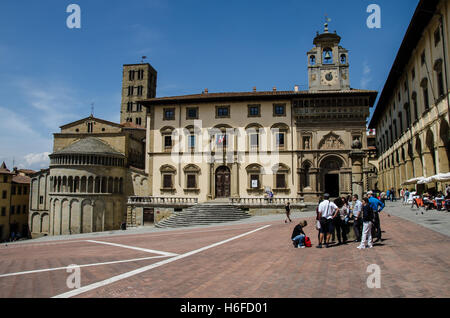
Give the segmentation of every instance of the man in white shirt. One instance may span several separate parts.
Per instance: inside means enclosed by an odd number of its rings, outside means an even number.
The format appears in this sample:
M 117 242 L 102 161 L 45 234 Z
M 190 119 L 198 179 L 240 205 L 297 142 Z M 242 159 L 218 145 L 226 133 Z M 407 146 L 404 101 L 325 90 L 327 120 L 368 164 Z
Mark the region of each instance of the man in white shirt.
M 358 195 L 356 193 L 353 197 L 352 212 L 354 219 L 354 223 L 353 227 L 356 238 L 355 242 L 360 242 L 361 240 L 361 235 L 362 217 L 361 213 L 362 209 L 362 203 L 359 199 Z
M 322 248 L 322 243 L 325 241 L 326 248 L 328 248 L 333 232 L 334 232 L 333 219 L 339 211 L 338 207 L 334 203 L 329 201 L 330 195 L 325 193 L 324 197 L 324 201 L 321 202 L 319 206 L 318 211 L 321 217 L 320 224 L 321 224 L 320 233 L 319 244 L 316 248 Z

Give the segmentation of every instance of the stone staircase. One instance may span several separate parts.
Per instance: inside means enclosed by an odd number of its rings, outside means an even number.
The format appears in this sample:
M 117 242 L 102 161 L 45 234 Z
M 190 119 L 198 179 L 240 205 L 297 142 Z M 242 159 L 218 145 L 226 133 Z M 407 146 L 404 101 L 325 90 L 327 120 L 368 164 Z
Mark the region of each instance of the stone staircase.
M 204 204 L 199 204 L 179 212 L 175 212 L 172 216 L 156 224 L 155 227 L 160 228 L 174 228 L 195 226 L 202 225 L 206 225 L 223 223 L 237 221 L 249 218 L 252 216 L 244 211 L 232 205 L 221 203 L 206 203 Z

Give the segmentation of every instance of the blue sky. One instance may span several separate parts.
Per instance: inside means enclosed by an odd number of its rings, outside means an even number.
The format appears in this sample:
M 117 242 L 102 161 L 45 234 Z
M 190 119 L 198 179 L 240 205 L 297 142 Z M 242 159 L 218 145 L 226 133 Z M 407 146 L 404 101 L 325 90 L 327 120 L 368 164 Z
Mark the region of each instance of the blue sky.
M 350 51 L 350 79 L 352 87 L 381 91 L 419 0 L 347 0 L 343 1 L 321 0 L 312 1 L 300 0 L 111 0 L 47 0 L 39 1 L 1 0 L 0 5 L 0 161 L 5 161 L 11 169 L 14 158 L 16 166 L 37 169 L 48 167 L 48 154 L 52 152 L 53 135 L 62 125 L 90 115 L 90 104 L 95 102 L 95 116 L 115 122 L 119 121 L 121 92 L 122 64 L 139 63 L 143 54 L 158 72 L 157 96 L 166 96 L 199 93 L 207 87 L 210 92 L 251 91 L 254 86 L 259 90 L 271 90 L 274 85 L 280 90 L 292 90 L 295 84 L 307 89 L 306 52 L 313 47 L 312 42 L 317 30 L 322 32 L 325 13 L 331 18 L 330 31 L 336 30 L 342 38 L 341 45 Z M 382 29 L 369 29 L 366 25 L 368 4 L 377 3 L 381 8 Z M 66 7 L 73 2 L 81 7 L 81 30 L 68 29 Z

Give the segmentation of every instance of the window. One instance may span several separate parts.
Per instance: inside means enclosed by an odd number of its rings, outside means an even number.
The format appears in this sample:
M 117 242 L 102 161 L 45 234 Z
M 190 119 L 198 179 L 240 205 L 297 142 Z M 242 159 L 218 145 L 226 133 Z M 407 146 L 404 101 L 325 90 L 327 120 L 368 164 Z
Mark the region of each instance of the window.
M 286 183 L 285 174 L 277 174 L 276 177 L 276 188 L 279 189 L 285 189 L 286 187 Z
M 276 104 L 274 105 L 274 109 L 273 116 L 276 117 L 282 117 L 286 116 L 286 105 L 284 104 Z
M 438 91 L 438 96 L 440 97 L 444 96 L 445 92 L 444 91 L 444 87 L 443 74 L 442 70 L 441 70 L 437 72 Z
M 417 121 L 418 119 L 418 110 L 417 97 L 417 93 L 415 92 L 413 92 L 412 96 L 414 112 L 414 120 Z
M 166 189 L 172 189 L 173 187 L 172 179 L 172 175 L 166 174 L 164 175 L 163 176 L 163 187 Z
M 12 186 L 11 190 L 11 194 L 14 195 L 16 195 L 16 186 Z
M 133 81 L 135 78 L 135 72 L 134 70 L 130 70 L 129 73 L 129 81 Z
M 139 127 L 142 123 L 142 118 L 136 118 L 136 125 L 139 125 Z
M 20 195 L 22 195 L 22 186 L 18 186 L 18 187 L 17 191 L 18 190 L 17 194 Z
M 5 199 L 7 198 L 7 191 L 3 191 L 2 194 L 2 198 Z
M 404 133 L 403 132 L 403 119 L 402 115 L 403 116 L 402 112 L 399 112 L 398 117 L 399 115 L 399 120 L 400 134 Z
M 26 195 L 28 194 L 28 190 L 27 186 L 24 186 L 23 190 L 23 194 Z
M 276 133 L 276 146 L 279 148 L 284 148 L 285 146 L 285 133 Z
M 191 149 L 195 149 L 195 136 L 196 135 L 192 134 L 188 136 L 188 148 Z
M 426 61 L 426 59 L 425 50 L 421 55 L 421 65 L 424 65 Z
M 21 206 L 17 206 L 17 211 L 15 212 L 19 215 L 21 212 Z
M 134 87 L 133 86 L 129 86 L 128 89 L 128 96 L 132 96 L 134 93 Z
M 201 171 L 199 167 L 195 165 L 191 164 L 188 164 L 184 169 L 186 183 L 185 184 L 185 190 L 198 190 L 199 186 L 198 185 L 198 175 L 199 175 Z
M 429 110 L 430 105 L 429 104 L 429 99 L 428 88 L 426 87 L 423 88 L 423 92 L 424 104 L 425 110 Z
M 42 204 L 44 203 L 44 197 L 42 196 L 40 196 L 39 203 Z
M 143 94 L 143 86 L 138 86 L 137 89 L 137 94 L 138 96 L 142 96 Z
M 142 105 L 140 103 L 136 103 L 136 111 L 138 112 L 142 112 Z
M 195 189 L 197 188 L 196 183 L 196 175 L 194 174 L 188 174 L 187 177 L 187 189 Z
M 167 135 L 165 136 L 164 137 L 164 147 L 167 151 L 167 149 L 171 149 L 172 147 L 172 137 L 171 135 Z
M 416 79 L 415 78 L 415 70 L 413 67 L 412 71 L 411 75 L 412 73 L 412 80 Z
M 23 207 L 23 211 L 22 212 L 23 214 L 27 214 L 27 207 L 25 204 Z
M 11 206 L 10 210 L 10 214 L 13 215 L 15 214 L 15 206 Z
M 92 133 L 93 131 L 93 123 L 91 122 L 87 124 L 88 128 L 88 133 Z
M 2 207 L 1 210 L 1 216 L 6 216 L 6 207 Z
M 230 106 L 217 106 L 216 109 L 216 118 L 230 118 Z
M 260 111 L 260 105 L 249 105 L 248 108 L 248 117 L 259 117 L 261 116 Z
M 250 177 L 250 181 L 251 189 L 259 189 L 261 188 L 260 183 L 260 175 L 258 174 L 252 174 Z
M 3 182 L 6 183 L 8 182 L 8 177 L 6 176 L 3 177 Z
M 138 80 L 142 80 L 144 76 L 144 70 L 138 70 Z
M 439 43 L 441 39 L 440 31 L 440 27 L 438 27 L 434 33 L 434 39 L 435 45 L 436 47 Z
M 186 111 L 186 118 L 187 120 L 198 119 L 199 115 L 198 114 L 198 108 L 187 108 Z
M 259 146 L 259 135 L 258 133 L 254 133 L 249 135 L 250 145 L 250 150 L 253 149 L 257 149 Z
M 175 120 L 175 108 L 167 108 L 169 109 L 164 109 L 164 116 L 163 120 L 167 121 L 174 120 Z
M 127 112 L 132 112 L 133 110 L 133 102 L 128 102 L 127 105 Z

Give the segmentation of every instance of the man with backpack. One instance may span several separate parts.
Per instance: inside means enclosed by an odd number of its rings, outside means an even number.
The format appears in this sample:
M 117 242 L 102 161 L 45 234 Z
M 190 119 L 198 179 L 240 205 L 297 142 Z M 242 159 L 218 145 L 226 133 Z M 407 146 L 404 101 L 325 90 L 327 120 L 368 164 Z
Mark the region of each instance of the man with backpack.
M 375 243 L 382 240 L 382 234 L 380 220 L 379 213 L 384 209 L 385 205 L 379 200 L 374 197 L 373 196 L 373 192 L 369 192 L 367 193 L 368 197 L 368 201 L 374 213 L 373 226 L 376 231 L 377 241 L 376 239 Z
M 360 249 L 373 248 L 372 237 L 372 221 L 374 218 L 374 212 L 369 202 L 369 198 L 364 198 L 363 201 L 362 214 L 363 226 L 363 230 L 361 244 L 356 248 Z M 367 241 L 367 245 L 366 247 L 366 243 Z

